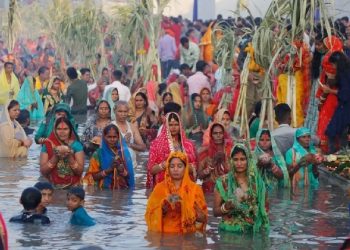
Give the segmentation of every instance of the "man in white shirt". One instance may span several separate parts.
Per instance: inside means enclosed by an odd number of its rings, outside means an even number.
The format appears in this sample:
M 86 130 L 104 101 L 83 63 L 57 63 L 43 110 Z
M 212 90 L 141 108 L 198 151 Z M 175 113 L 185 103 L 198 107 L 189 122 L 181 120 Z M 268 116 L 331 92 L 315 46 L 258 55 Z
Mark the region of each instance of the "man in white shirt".
M 124 101 L 129 102 L 129 101 L 131 97 L 131 93 L 128 87 L 127 87 L 121 83 L 122 75 L 123 75 L 122 71 L 118 70 L 115 70 L 112 74 L 112 80 L 113 82 L 109 85 L 106 86 L 104 91 L 103 98 L 107 100 L 107 96 L 108 90 L 116 88 L 118 89 L 119 99 L 120 101 Z
M 181 42 L 180 51 L 180 64 L 181 64 L 185 63 L 189 65 L 192 70 L 196 69 L 194 68 L 196 64 L 199 59 L 200 55 L 200 50 L 197 44 L 194 43 L 190 41 L 189 40 L 187 37 L 182 37 L 180 41 Z
M 196 63 L 196 68 L 197 72 L 193 75 L 189 77 L 187 81 L 189 90 L 189 96 L 190 96 L 194 93 L 200 94 L 200 91 L 204 88 L 208 88 L 211 92 L 211 87 L 208 76 L 206 75 L 210 70 L 210 66 L 205 62 L 201 60 Z

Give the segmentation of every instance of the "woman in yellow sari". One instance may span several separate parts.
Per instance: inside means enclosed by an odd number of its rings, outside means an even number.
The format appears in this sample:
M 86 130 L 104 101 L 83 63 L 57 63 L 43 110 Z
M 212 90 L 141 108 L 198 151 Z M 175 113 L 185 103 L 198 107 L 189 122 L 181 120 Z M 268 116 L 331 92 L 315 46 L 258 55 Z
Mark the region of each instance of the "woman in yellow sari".
M 177 151 L 170 154 L 166 163 L 166 170 L 165 179 L 157 185 L 149 197 L 145 218 L 149 231 L 168 233 L 192 233 L 198 231 L 205 231 L 208 215 L 206 202 L 201 187 L 194 183 L 189 176 L 189 166 L 186 154 Z
M 16 99 L 18 93 L 20 89 L 19 82 L 16 76 L 13 72 L 14 63 L 10 62 L 6 62 L 4 65 L 4 69 L 1 71 L 0 76 L 0 105 L 4 105 L 11 99 Z

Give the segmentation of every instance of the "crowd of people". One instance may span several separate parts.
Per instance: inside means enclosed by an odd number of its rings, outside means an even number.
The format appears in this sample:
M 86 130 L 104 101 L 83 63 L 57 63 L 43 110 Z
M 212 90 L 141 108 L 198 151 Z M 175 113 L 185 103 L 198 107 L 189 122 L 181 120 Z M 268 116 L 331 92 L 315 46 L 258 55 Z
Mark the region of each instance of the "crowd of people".
M 215 62 L 212 35 L 215 25 L 231 26 L 239 36 L 245 27 L 259 25 L 261 19 L 241 18 L 224 20 L 218 15 L 218 20 L 210 22 L 197 21 L 193 23 L 180 18 L 164 18 L 162 24 L 163 32 L 158 44 L 163 83 L 130 78 L 133 67 L 129 64 L 119 69 L 106 66 L 98 76 L 92 69 L 83 67 L 79 70 L 72 66 L 60 72 L 55 65 L 55 49 L 42 37 L 34 50 L 38 57 L 13 57 L 2 47 L 4 66 L 0 76 L 0 104 L 2 108 L 0 119 L 0 157 L 25 158 L 33 142 L 30 121 L 42 121 L 34 134 L 34 142 L 41 145 L 40 158 L 40 174 L 46 181 L 24 190 L 20 199 L 25 211 L 19 216 L 12 218 L 11 222 L 33 222 L 48 223 L 47 210 L 54 189 L 68 189 L 67 206 L 73 213 L 70 223 L 89 226 L 96 224 L 83 208 L 85 194 L 82 186 L 89 185 L 102 189 L 135 189 L 135 170 L 138 152 L 149 151 L 146 188 L 152 189 L 145 213 L 145 219 L 149 230 L 167 233 L 189 233 L 198 231 L 205 232 L 208 219 L 208 206 L 213 208 L 214 216 L 221 217 L 220 230 L 239 233 L 257 232 L 269 229 L 269 193 L 278 188 L 290 188 L 293 193 L 305 189 L 317 189 L 319 182 L 318 166 L 323 162 L 323 154 L 336 152 L 340 147 L 348 145 L 348 131 L 350 123 L 350 62 L 348 55 L 350 42 L 350 24 L 347 16 L 336 22 L 334 35 L 315 31 L 316 36 L 303 40 L 303 59 L 307 57 L 310 61 L 308 65 L 309 84 L 304 77 L 300 87 L 297 81 L 296 102 L 292 108 L 287 102 L 287 95 L 283 72 L 275 77 L 274 90 L 276 103 L 274 108 L 276 125 L 275 129 L 267 129 L 259 116 L 261 108 L 261 95 L 257 94 L 262 85 L 260 70 L 250 70 L 246 107 L 251 118 L 249 123 L 251 139 L 241 134 L 238 125 L 233 123 L 240 83 L 237 76 L 242 70 L 241 58 L 249 44 L 245 42 L 240 43 L 239 50 L 232 65 L 234 84 L 224 85 Z M 89 116 L 82 133 L 78 134 L 78 122 L 76 116 Z M 232 92 L 232 100 L 225 106 L 221 100 L 224 92 Z M 206 195 L 214 196 L 214 204 L 206 204 Z M 305 93 L 311 93 L 306 99 Z

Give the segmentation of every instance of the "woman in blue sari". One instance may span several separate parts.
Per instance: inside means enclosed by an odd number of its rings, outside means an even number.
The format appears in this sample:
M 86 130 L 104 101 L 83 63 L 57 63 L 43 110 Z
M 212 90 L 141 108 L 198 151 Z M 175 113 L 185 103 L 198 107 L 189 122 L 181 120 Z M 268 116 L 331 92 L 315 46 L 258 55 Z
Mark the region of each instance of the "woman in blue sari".
M 25 79 L 17 96 L 17 99 L 20 105 L 20 109 L 27 109 L 30 113 L 30 120 L 40 120 L 44 118 L 45 117 L 43 105 L 42 100 L 38 92 L 35 88 L 35 80 L 33 77 L 29 76 L 25 78 Z
M 297 129 L 295 134 L 294 143 L 292 147 L 286 153 L 286 161 L 291 179 L 293 189 L 298 188 L 296 187 L 302 188 L 306 186 L 310 186 L 313 188 L 317 188 L 319 184 L 318 176 L 319 174 L 317 166 L 320 163 L 316 156 L 317 153 L 315 148 L 311 142 L 311 134 L 309 129 L 304 127 Z
M 132 159 L 125 140 L 121 135 L 118 129 L 114 124 L 107 125 L 103 132 L 103 136 L 101 146 L 93 155 L 90 161 L 89 168 L 84 178 L 84 182 L 90 185 L 94 185 L 100 188 L 119 189 L 133 188 L 135 186 L 134 173 Z
M 289 187 L 290 184 L 288 171 L 286 163 L 283 156 L 279 150 L 273 137 L 268 129 L 260 129 L 257 133 L 256 139 L 257 145 L 254 153 L 258 161 L 257 165 L 260 173 L 269 192 L 276 186 L 281 187 Z

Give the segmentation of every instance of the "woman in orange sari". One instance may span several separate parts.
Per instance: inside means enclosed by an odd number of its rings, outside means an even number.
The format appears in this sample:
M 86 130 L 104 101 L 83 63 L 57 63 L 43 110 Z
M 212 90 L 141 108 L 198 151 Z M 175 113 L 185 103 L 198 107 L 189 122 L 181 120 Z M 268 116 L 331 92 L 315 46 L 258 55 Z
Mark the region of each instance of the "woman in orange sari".
M 145 218 L 149 231 L 168 233 L 192 233 L 198 231 L 204 232 L 208 218 L 208 213 L 205 198 L 202 189 L 192 181 L 189 175 L 189 166 L 186 154 L 177 151 L 170 154 L 166 163 L 166 168 L 165 179 L 157 185 L 149 197 Z

